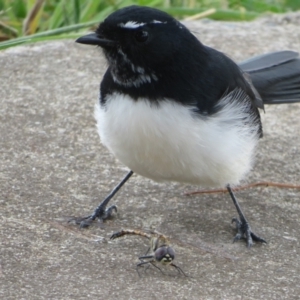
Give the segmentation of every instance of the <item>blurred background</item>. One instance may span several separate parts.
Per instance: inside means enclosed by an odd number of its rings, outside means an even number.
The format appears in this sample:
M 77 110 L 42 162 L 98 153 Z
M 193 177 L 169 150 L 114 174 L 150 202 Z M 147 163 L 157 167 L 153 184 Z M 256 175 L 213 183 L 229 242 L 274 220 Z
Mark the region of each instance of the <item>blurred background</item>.
M 251 20 L 264 14 L 273 13 L 285 13 L 300 10 L 300 0 L 138 0 L 49 0 L 0 0 L 0 49 L 2 49 L 23 43 L 62 38 L 75 38 L 80 35 L 78 32 L 84 28 L 88 28 L 92 29 L 109 14 L 118 9 L 132 4 L 149 6 L 158 8 L 167 12 L 179 19 L 197 19 L 206 17 L 217 20 L 240 21 L 247 20 Z

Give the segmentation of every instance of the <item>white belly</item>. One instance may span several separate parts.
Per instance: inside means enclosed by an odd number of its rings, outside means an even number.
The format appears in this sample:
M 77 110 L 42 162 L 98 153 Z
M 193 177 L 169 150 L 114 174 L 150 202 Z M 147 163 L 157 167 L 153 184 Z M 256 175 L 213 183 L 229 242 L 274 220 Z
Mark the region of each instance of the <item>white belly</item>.
M 160 102 L 158 106 L 143 99 L 134 100 L 127 96 L 115 93 L 108 97 L 104 108 L 97 104 L 95 114 L 98 130 L 102 143 L 124 164 L 136 173 L 157 181 L 173 181 L 210 186 L 223 186 L 227 184 L 237 184 L 251 168 L 254 149 L 257 143 L 257 137 L 256 128 L 244 126 L 240 126 L 241 118 L 248 118 L 250 124 L 250 116 L 242 112 L 241 105 L 229 100 L 225 108 L 214 115 L 205 117 L 195 113 L 189 108 L 180 104 L 169 101 Z

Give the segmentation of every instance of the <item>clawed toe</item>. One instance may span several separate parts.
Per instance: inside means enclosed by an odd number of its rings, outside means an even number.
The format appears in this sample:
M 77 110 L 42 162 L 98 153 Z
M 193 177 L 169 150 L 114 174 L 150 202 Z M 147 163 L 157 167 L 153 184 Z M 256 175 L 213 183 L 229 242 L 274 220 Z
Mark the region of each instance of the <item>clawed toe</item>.
M 111 217 L 114 211 L 117 212 L 117 207 L 118 206 L 114 205 L 111 206 L 106 209 L 107 206 L 109 202 L 120 189 L 127 181 L 133 174 L 133 171 L 129 171 L 119 184 L 117 185 L 97 207 L 92 214 L 86 217 L 72 218 L 67 222 L 72 223 L 76 225 L 79 225 L 80 228 L 84 228 L 89 227 L 96 219 L 99 223 L 101 228 L 103 224 L 103 221 Z
M 68 223 L 72 223 L 76 225 L 79 225 L 80 228 L 86 228 L 90 226 L 96 219 L 98 220 L 100 224 L 103 224 L 103 221 L 111 217 L 114 211 L 117 212 L 117 206 L 113 205 L 106 209 L 102 207 L 96 209 L 93 214 L 86 217 L 75 217 L 68 220 Z
M 113 205 L 111 206 L 105 210 L 104 211 L 100 217 L 98 215 L 98 218 L 102 220 L 107 220 L 105 219 L 111 218 L 114 211 L 117 212 L 117 206 L 115 205 Z
M 92 219 L 92 215 L 85 217 L 74 217 L 69 219 L 68 222 L 69 223 L 77 225 L 79 225 L 80 228 L 86 228 L 91 225 L 94 220 Z
M 248 222 L 244 220 L 242 221 L 237 218 L 233 218 L 231 222 L 236 224 L 237 233 L 233 240 L 233 242 L 235 242 L 241 239 L 246 239 L 247 243 L 247 248 L 251 249 L 254 240 L 256 242 L 267 243 L 264 239 L 258 236 L 254 233 L 252 231 L 250 226 Z

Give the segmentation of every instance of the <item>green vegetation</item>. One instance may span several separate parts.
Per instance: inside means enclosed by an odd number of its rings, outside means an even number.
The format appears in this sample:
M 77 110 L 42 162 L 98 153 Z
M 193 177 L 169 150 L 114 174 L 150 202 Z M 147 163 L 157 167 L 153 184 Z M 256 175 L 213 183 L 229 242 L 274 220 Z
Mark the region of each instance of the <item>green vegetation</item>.
M 145 5 L 161 9 L 180 19 L 192 16 L 199 18 L 203 16 L 221 20 L 251 20 L 263 13 L 267 12 L 280 13 L 296 10 L 300 10 L 300 0 L 95 0 L 5 0 L 0 0 L 0 49 L 28 42 L 64 38 L 74 38 L 79 36 L 78 31 L 83 28 L 87 27 L 91 28 L 97 24 L 113 11 L 132 4 Z

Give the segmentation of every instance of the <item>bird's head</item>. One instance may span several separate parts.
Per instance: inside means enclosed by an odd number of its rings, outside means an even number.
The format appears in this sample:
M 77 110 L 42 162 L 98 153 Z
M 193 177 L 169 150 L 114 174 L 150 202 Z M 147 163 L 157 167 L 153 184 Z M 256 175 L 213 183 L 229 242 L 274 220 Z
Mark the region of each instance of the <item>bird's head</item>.
M 95 33 L 90 34 L 79 38 L 76 42 L 85 44 L 96 45 L 101 47 L 109 64 L 110 70 L 114 81 L 122 86 L 133 87 L 138 87 L 143 84 L 152 83 L 157 81 L 163 68 L 173 63 L 176 59 L 177 53 L 184 45 L 185 41 L 193 35 L 182 24 L 166 13 L 159 10 L 147 7 L 133 6 L 129 6 L 115 12 L 110 15 L 100 24 Z

